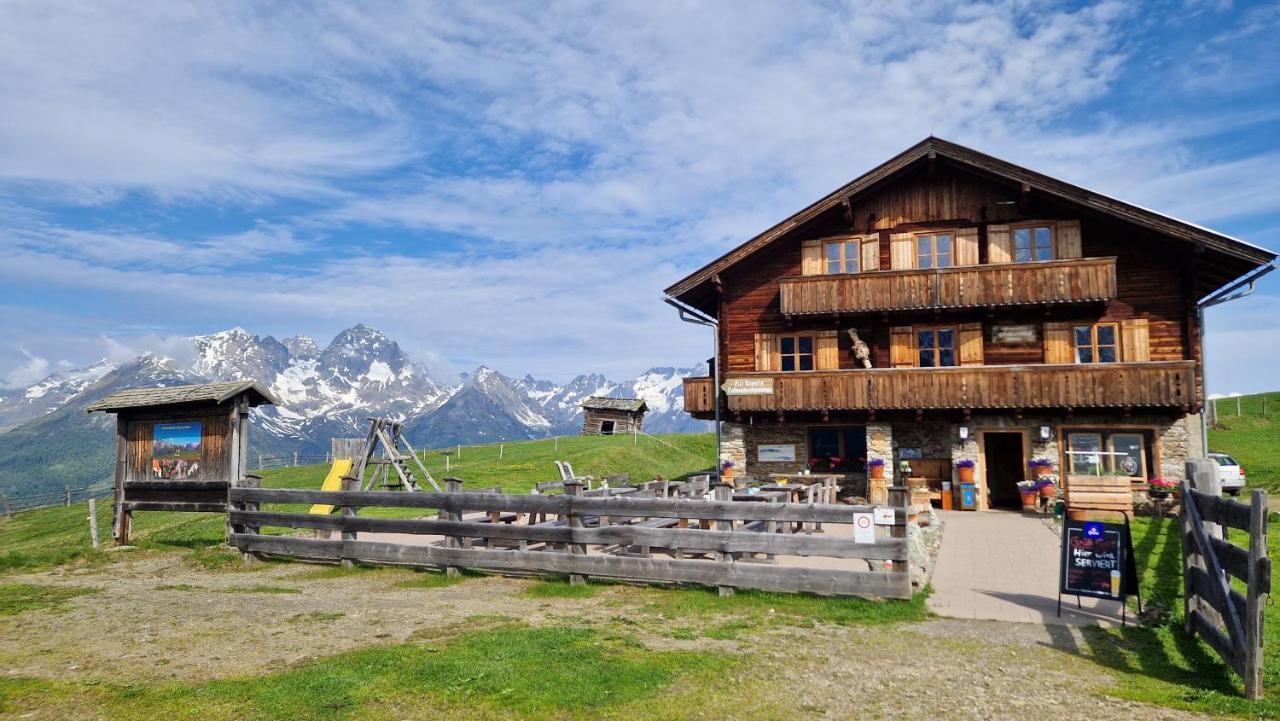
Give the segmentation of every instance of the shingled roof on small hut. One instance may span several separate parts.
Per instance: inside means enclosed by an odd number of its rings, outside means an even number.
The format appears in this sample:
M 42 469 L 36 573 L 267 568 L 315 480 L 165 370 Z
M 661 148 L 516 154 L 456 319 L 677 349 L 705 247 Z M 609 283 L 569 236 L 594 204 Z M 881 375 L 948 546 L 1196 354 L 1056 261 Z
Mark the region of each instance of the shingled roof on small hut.
M 602 410 L 612 410 L 630 412 L 637 412 L 646 411 L 647 407 L 643 399 L 635 399 L 600 397 L 593 396 L 586 399 L 580 406 L 585 409 Z
M 205 384 L 164 387 L 125 389 L 99 400 L 86 407 L 87 414 L 98 411 L 112 412 L 124 409 L 202 403 L 222 403 L 246 391 L 250 391 L 249 406 L 280 403 L 270 392 L 253 379 Z

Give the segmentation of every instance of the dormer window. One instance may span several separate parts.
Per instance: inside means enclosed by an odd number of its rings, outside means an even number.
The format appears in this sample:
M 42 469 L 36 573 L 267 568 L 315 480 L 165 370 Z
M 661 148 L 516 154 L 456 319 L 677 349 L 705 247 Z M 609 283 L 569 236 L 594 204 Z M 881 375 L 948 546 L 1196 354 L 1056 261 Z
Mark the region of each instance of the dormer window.
M 1024 226 L 1017 226 L 1013 228 L 1014 261 L 1019 262 L 1049 261 L 1055 259 L 1054 246 L 1054 229 L 1052 225 L 1042 224 Z

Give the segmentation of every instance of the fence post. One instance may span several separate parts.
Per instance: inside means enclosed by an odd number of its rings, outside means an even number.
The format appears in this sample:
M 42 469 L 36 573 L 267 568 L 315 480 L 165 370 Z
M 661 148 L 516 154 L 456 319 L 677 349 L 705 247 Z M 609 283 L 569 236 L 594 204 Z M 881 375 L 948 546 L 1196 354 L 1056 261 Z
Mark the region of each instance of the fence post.
M 574 502 L 570 499 L 567 515 L 568 524 L 572 534 L 572 529 L 581 529 L 583 525 L 582 517 L 576 509 Z M 575 497 L 579 495 L 582 489 L 582 482 L 576 478 L 568 480 L 564 483 L 564 491 L 566 496 Z M 569 552 L 573 555 L 586 555 L 586 544 L 569 543 Z M 569 574 L 570 585 L 582 585 L 586 583 L 586 576 L 579 574 Z
M 100 544 L 97 526 L 96 511 L 96 499 L 91 496 L 88 500 L 88 508 L 89 510 L 88 517 L 92 547 L 95 551 L 100 548 Z
M 451 495 L 462 493 L 463 481 L 455 477 L 449 477 L 445 479 L 446 492 Z M 462 520 L 462 512 L 457 510 L 439 510 L 438 514 L 444 516 L 446 520 L 458 522 Z M 463 538 L 449 534 L 446 538 L 446 547 L 461 549 L 463 545 Z M 461 567 L 450 564 L 445 567 L 446 576 L 457 577 L 461 575 Z
M 1246 697 L 1251 700 L 1261 699 L 1263 688 L 1262 680 L 1263 660 L 1262 646 L 1263 622 L 1263 594 L 1269 592 L 1269 582 L 1264 589 L 1261 577 L 1265 570 L 1267 522 L 1267 492 L 1255 489 L 1251 495 L 1248 559 L 1248 580 L 1246 602 L 1245 624 L 1244 675 Z
M 341 515 L 344 521 L 341 533 L 341 538 L 343 542 L 341 566 L 344 570 L 350 570 L 355 566 L 352 552 L 348 547 L 348 541 L 355 541 L 357 537 L 356 533 L 348 528 L 345 521 L 357 515 L 357 510 L 355 506 L 345 503 L 341 507 Z M 358 491 L 360 487 L 360 479 L 350 476 L 342 476 L 341 481 L 341 491 L 346 492 Z
M 504 453 L 504 445 L 500 443 L 499 452 L 499 460 L 503 459 Z
M 888 493 L 889 506 L 902 509 L 904 513 L 904 522 L 901 526 L 896 523 L 890 527 L 890 534 L 891 538 L 905 539 L 908 534 L 906 518 L 909 514 L 909 491 L 906 486 L 894 485 L 889 488 Z M 895 559 L 892 563 L 892 572 L 897 573 L 909 573 L 908 561 Z
M 1178 519 L 1183 577 L 1183 606 L 1184 632 L 1189 635 L 1194 635 L 1194 629 L 1191 616 L 1193 602 L 1191 590 L 1193 586 L 1192 573 L 1193 563 L 1192 552 L 1194 548 L 1191 537 L 1190 517 L 1187 510 L 1188 505 L 1195 502 L 1190 492 L 1193 486 L 1190 480 L 1191 473 L 1188 472 L 1188 478 L 1182 482 L 1182 499 Z M 1187 467 L 1189 472 L 1193 468 L 1193 461 L 1187 461 Z
M 718 502 L 732 502 L 733 484 L 718 482 L 713 487 L 714 500 Z M 721 564 L 730 564 L 734 563 L 732 554 L 723 552 L 715 552 L 715 560 Z M 719 596 L 726 597 L 735 595 L 733 586 L 722 585 L 717 587 Z M 722 519 L 714 521 L 717 530 L 729 531 L 732 527 L 732 521 Z
M 1236 398 L 1236 408 L 1237 412 L 1236 414 L 1238 417 L 1241 416 L 1241 396 L 1237 395 Z
M 258 456 L 258 460 L 257 469 L 260 470 L 263 468 L 263 457 L 261 453 L 259 453 Z
M 293 466 L 296 467 L 298 466 L 298 452 L 295 450 L 293 453 Z
M 3 504 L 4 513 L 7 518 L 12 518 L 12 513 L 10 505 L 6 495 L 0 495 L 0 504 Z
M 555 436 L 557 437 L 554 437 L 554 451 L 558 453 L 558 446 L 559 436 Z
M 68 508 L 71 504 L 71 491 L 68 487 L 64 487 L 64 506 Z

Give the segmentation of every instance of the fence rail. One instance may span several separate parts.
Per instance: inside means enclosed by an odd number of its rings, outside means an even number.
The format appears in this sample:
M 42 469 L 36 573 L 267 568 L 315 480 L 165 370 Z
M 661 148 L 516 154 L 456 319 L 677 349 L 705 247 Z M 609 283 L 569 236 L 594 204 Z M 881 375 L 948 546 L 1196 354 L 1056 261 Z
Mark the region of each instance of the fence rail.
M 873 507 L 732 500 L 729 486 L 716 487 L 717 500 L 579 496 L 580 484 L 568 483 L 564 495 L 516 495 L 462 492 L 455 479 L 447 492 L 402 493 L 234 488 L 230 491 L 230 543 L 243 552 L 331 562 L 389 564 L 470 569 L 519 574 L 568 574 L 571 578 L 593 576 L 647 582 L 688 583 L 719 587 L 908 599 L 912 593 L 907 561 L 905 489 L 899 494 L 888 536 L 866 544 L 853 540 L 854 513 L 874 513 Z M 802 561 L 783 563 L 778 558 L 811 556 L 890 562 L 892 570 L 862 570 L 808 566 Z M 436 509 L 437 519 L 362 518 L 357 512 L 364 507 Z M 334 505 L 341 513 L 326 515 L 261 510 L 262 504 L 318 504 Z M 330 539 L 262 534 L 262 527 L 328 530 Z M 402 539 L 360 539 L 361 533 L 404 534 Z
M 1237 673 L 1243 677 L 1247 698 L 1261 698 L 1263 657 L 1262 653 L 1264 597 L 1271 592 L 1270 561 L 1267 557 L 1266 534 L 1267 495 L 1265 491 L 1253 490 L 1250 505 L 1197 491 L 1184 481 L 1182 485 L 1182 510 L 1180 520 L 1183 553 L 1184 587 L 1184 621 L 1186 631 L 1200 637 Z M 1223 538 L 1219 528 L 1242 530 L 1247 534 L 1248 548 L 1237 547 Z M 1243 595 L 1232 586 L 1231 578 L 1244 582 L 1246 591 Z
M 93 484 L 85 487 L 72 489 L 66 488 L 56 491 L 16 496 L 0 494 L 0 513 L 7 516 L 17 512 L 67 505 L 84 502 L 90 499 L 100 499 L 112 496 L 113 490 L 111 484 Z

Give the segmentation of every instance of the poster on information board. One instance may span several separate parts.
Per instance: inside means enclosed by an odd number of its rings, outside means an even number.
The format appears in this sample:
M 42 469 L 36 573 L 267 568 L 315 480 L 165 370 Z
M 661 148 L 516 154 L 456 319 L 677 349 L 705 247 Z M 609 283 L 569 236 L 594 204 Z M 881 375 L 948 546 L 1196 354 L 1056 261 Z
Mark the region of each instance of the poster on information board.
M 1060 578 L 1060 593 L 1064 594 L 1122 601 L 1128 596 L 1137 594 L 1137 577 L 1128 525 L 1120 524 L 1066 519 L 1063 526 L 1062 551 Z

